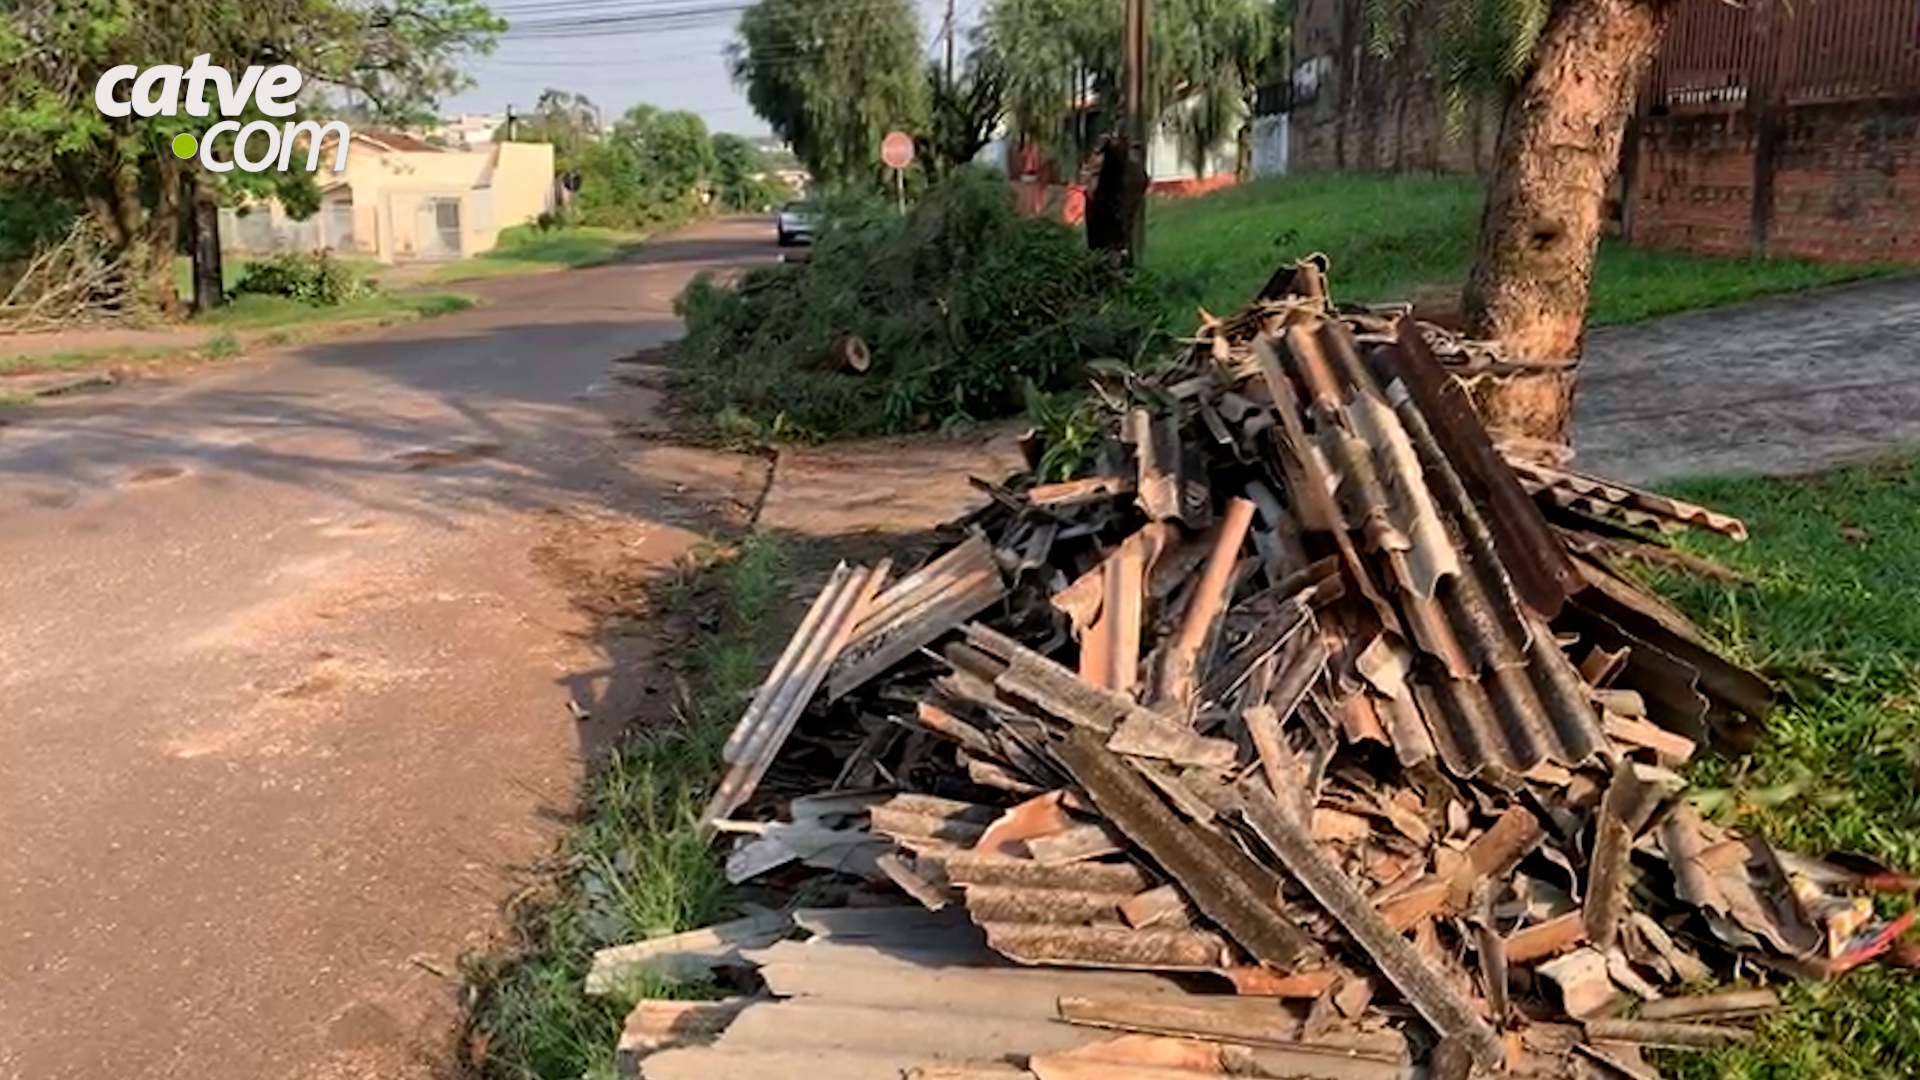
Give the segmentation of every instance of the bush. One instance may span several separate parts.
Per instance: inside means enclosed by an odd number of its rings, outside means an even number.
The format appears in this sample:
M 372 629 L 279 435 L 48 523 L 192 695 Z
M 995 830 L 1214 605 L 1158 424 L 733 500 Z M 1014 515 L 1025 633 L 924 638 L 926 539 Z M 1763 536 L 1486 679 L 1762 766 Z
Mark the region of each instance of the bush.
M 678 382 L 687 403 L 738 435 L 809 439 L 872 436 L 1021 413 L 1030 389 L 1045 392 L 1084 385 L 1096 361 L 1131 362 L 1148 343 L 1154 324 L 1152 291 L 1085 247 L 1076 231 L 1054 221 L 1021 216 L 1004 179 L 971 170 L 955 174 L 903 217 L 882 203 L 828 204 L 808 263 L 751 269 L 732 284 L 698 278 L 680 298 L 679 311 L 688 327 Z M 866 374 L 839 373 L 828 359 L 835 342 L 848 333 L 859 336 L 871 347 L 872 367 Z
M 250 263 L 235 287 L 235 292 L 280 296 L 315 306 L 326 307 L 336 306 L 372 295 L 377 291 L 372 282 L 356 273 L 353 268 L 335 259 L 326 250 L 315 253 L 281 253 Z

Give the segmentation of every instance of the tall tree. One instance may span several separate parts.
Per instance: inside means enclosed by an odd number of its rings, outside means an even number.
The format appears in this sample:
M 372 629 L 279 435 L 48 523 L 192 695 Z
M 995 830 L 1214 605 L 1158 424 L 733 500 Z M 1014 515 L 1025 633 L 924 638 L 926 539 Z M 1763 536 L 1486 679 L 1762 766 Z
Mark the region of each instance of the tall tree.
M 1679 0 L 1370 0 L 1377 48 L 1403 45 L 1407 17 L 1437 3 L 1440 35 L 1433 54 L 1450 114 L 1477 98 L 1502 104 L 1504 116 L 1472 267 L 1462 301 L 1468 332 L 1501 342 L 1513 357 L 1537 366 L 1540 373 L 1486 386 L 1479 397 L 1490 424 L 1506 432 L 1563 444 L 1570 442 L 1573 401 L 1595 260 L 1604 226 L 1606 194 L 1616 170 L 1636 91 Z
M 772 171 L 765 154 L 748 139 L 736 134 L 722 132 L 713 134 L 711 141 L 714 161 L 713 185 L 716 200 L 725 210 L 740 211 L 759 210 L 778 200 L 781 192 L 767 175 Z
M 761 0 L 743 14 L 730 53 L 734 79 L 744 88 L 750 105 L 794 151 L 817 180 L 832 184 L 873 184 L 881 179 L 878 145 L 888 130 L 923 131 L 927 118 L 927 88 L 922 69 L 920 27 L 910 0 L 867 0 L 858 4 L 837 0 Z
M 993 50 L 977 39 L 960 72 L 951 79 L 943 64 L 931 63 L 926 67 L 930 104 L 930 120 L 925 135 L 917 141 L 920 155 L 936 179 L 972 161 L 993 138 L 1006 112 L 1004 71 Z
M 985 19 L 986 42 L 1000 60 L 1010 121 L 1022 135 L 1049 149 L 1061 162 L 1080 160 L 1103 133 L 1113 130 L 1120 116 L 1122 7 L 1116 0 L 991 0 Z M 1148 116 L 1165 117 L 1189 161 L 1204 170 L 1213 150 L 1233 134 L 1248 139 L 1252 96 L 1283 61 L 1292 0 L 1154 0 L 1150 10 Z
M 476 0 L 397 0 L 370 5 L 356 0 L 261 0 L 240 5 L 224 0 L 48 0 L 8 6 L 0 15 L 0 174 L 40 185 L 86 209 L 112 247 L 146 280 L 152 301 L 166 311 L 178 307 L 171 264 L 179 245 L 188 178 L 229 195 L 241 186 L 283 184 L 312 186 L 307 175 L 232 172 L 212 177 L 170 152 L 171 137 L 193 123 L 182 117 L 106 117 L 94 106 L 94 84 L 108 67 L 181 64 L 204 52 L 218 65 L 238 70 L 254 64 L 293 64 L 315 83 L 355 95 L 384 117 L 415 119 L 438 95 L 462 85 L 461 53 L 487 49 L 501 24 Z
M 601 124 L 600 109 L 586 95 L 548 87 L 538 95 L 531 113 L 524 117 L 515 117 L 511 134 L 513 141 L 551 144 L 554 148 L 556 169 L 562 172 L 577 168 L 579 160 L 589 143 L 599 137 Z M 495 129 L 495 141 L 505 141 L 509 136 L 506 123 Z
M 1520 434 L 1570 445 L 1577 361 L 1582 351 L 1594 262 L 1605 223 L 1605 199 L 1618 164 L 1635 93 L 1678 0 L 1555 0 L 1503 123 L 1473 265 L 1463 299 L 1469 331 L 1501 342 L 1521 360 L 1560 365 L 1552 374 L 1498 385 L 1483 401 L 1492 421 Z

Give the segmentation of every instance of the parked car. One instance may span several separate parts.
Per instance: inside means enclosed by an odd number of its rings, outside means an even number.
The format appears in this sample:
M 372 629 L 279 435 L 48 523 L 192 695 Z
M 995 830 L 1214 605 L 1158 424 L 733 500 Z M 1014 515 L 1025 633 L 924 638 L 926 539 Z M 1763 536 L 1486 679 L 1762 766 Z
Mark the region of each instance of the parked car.
M 803 202 L 793 202 L 782 206 L 777 215 L 777 239 L 779 246 L 784 247 L 812 243 L 815 211 L 811 204 Z

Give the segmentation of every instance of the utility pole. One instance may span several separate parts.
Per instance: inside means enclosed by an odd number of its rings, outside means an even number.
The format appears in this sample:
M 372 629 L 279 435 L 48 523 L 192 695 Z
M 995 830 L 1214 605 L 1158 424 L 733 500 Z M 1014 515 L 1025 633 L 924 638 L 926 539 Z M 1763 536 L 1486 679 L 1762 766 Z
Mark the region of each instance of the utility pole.
M 955 0 L 946 0 L 944 24 L 945 46 L 945 83 L 950 95 L 954 87 L 956 13 L 955 8 Z
M 1150 135 L 1147 117 L 1148 0 L 1125 0 L 1125 37 L 1123 55 L 1123 88 L 1126 117 L 1125 128 L 1128 156 L 1145 176 L 1146 146 Z M 1143 245 L 1145 197 L 1131 200 L 1128 225 L 1129 248 L 1133 261 L 1138 264 Z

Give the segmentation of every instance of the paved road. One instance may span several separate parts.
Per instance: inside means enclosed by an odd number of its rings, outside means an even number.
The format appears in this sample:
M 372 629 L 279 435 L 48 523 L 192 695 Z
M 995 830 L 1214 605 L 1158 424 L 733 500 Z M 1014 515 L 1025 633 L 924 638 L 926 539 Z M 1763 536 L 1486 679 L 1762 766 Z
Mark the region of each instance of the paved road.
M 1578 463 L 1584 468 L 1624 480 L 1647 482 L 1704 474 L 1802 472 L 1920 442 L 1920 278 L 1905 277 L 1834 288 L 1597 331 L 1590 335 L 1576 407 Z
M 51 409 L 0 431 L 0 1018 L 0 1077 L 5 1080 L 406 1078 L 444 1071 L 460 951 L 481 941 L 516 873 L 548 850 L 555 814 L 569 806 L 583 746 L 619 707 L 576 725 L 566 702 L 622 695 L 568 595 L 564 540 L 609 543 L 633 561 L 677 551 L 738 462 L 608 439 L 608 363 L 672 333 L 671 299 L 695 268 L 773 257 L 764 223 L 725 223 L 652 246 L 641 263 L 491 284 L 492 306 L 434 321 L 250 361 L 173 384 L 141 384 Z

